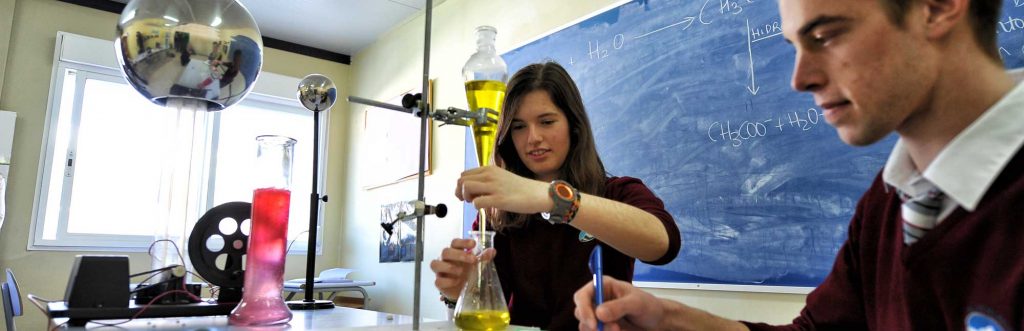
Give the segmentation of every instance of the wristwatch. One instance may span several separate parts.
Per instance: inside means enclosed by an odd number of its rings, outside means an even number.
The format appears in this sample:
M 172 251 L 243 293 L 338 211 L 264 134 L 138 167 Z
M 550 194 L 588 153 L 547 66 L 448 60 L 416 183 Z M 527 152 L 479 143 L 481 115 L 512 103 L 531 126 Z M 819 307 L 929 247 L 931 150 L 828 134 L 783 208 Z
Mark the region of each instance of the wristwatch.
M 580 198 L 579 191 L 568 183 L 562 180 L 556 180 L 551 182 L 549 189 L 549 195 L 554 203 L 554 208 L 549 212 L 542 212 L 540 216 L 552 224 L 569 224 L 575 216 L 580 204 Z

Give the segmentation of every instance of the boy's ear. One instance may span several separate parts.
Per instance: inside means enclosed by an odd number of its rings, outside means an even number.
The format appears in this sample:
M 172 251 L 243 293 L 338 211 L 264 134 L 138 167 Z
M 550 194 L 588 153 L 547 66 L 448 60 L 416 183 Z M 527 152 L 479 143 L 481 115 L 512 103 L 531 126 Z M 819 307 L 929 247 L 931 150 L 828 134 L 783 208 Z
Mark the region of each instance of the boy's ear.
M 972 0 L 924 0 L 922 2 L 925 8 L 927 35 L 932 38 L 940 38 L 949 34 L 954 28 L 958 24 L 962 21 L 968 19 L 970 4 Z

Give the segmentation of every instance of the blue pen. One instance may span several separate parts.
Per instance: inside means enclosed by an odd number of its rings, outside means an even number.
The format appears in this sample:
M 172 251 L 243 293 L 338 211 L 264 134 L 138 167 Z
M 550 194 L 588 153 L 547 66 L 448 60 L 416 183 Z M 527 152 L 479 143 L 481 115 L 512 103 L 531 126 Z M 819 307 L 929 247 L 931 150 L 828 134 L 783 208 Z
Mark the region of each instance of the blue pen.
M 591 269 L 594 274 L 595 298 L 595 308 L 604 302 L 603 288 L 603 273 L 602 250 L 602 246 L 598 243 L 592 252 L 590 259 L 590 265 Z M 597 330 L 603 331 L 603 323 L 599 320 L 597 320 Z

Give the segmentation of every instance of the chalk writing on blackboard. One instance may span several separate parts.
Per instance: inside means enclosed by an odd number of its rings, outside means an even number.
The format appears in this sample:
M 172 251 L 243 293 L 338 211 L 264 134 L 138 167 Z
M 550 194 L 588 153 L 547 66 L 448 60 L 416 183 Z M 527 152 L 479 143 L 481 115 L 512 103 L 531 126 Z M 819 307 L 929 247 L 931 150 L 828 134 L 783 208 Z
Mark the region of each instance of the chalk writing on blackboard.
M 747 140 L 765 137 L 772 133 L 782 133 L 788 130 L 808 131 L 820 123 L 823 115 L 816 108 L 810 108 L 805 112 L 795 111 L 759 121 L 738 121 L 712 122 L 709 126 L 707 132 L 708 139 L 713 142 L 726 141 L 730 142 L 733 147 L 739 147 Z

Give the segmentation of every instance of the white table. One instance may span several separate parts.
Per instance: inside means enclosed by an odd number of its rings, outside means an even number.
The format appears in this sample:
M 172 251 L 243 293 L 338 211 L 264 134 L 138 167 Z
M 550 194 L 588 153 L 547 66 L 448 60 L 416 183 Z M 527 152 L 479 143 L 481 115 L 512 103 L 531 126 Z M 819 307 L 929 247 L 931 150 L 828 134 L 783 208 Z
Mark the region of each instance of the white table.
M 399 315 L 344 307 L 337 307 L 333 309 L 311 310 L 293 310 L 293 318 L 288 324 L 269 327 L 241 327 L 228 325 L 228 316 L 149 318 L 137 319 L 124 324 L 120 324 L 113 328 L 94 323 L 89 323 L 84 327 L 70 327 L 63 325 L 56 330 L 86 330 L 90 329 L 143 330 L 205 330 L 209 331 L 230 330 L 348 330 L 359 329 L 382 330 L 412 330 L 412 316 Z M 457 330 L 452 322 L 444 321 L 427 321 L 420 324 L 420 330 Z M 119 322 L 124 320 L 106 320 L 98 322 L 110 324 Z M 53 324 L 60 324 L 65 320 L 56 320 Z
M 342 307 L 332 309 L 314 310 L 293 310 L 293 319 L 287 324 L 269 327 L 241 327 L 228 325 L 228 316 L 182 317 L 138 319 L 112 328 L 91 322 L 84 327 L 70 327 L 63 325 L 53 330 L 87 330 L 91 329 L 129 331 L 162 330 L 226 331 L 247 330 L 272 331 L 281 330 L 378 330 L 384 331 L 393 330 L 412 330 L 412 317 L 408 316 Z M 419 325 L 419 330 L 459 330 L 452 321 L 424 320 Z M 510 325 L 507 331 L 528 330 L 540 330 L 535 328 Z M 108 321 L 100 321 L 108 324 L 119 322 L 117 319 Z M 58 320 L 53 324 L 61 324 L 64 320 Z

